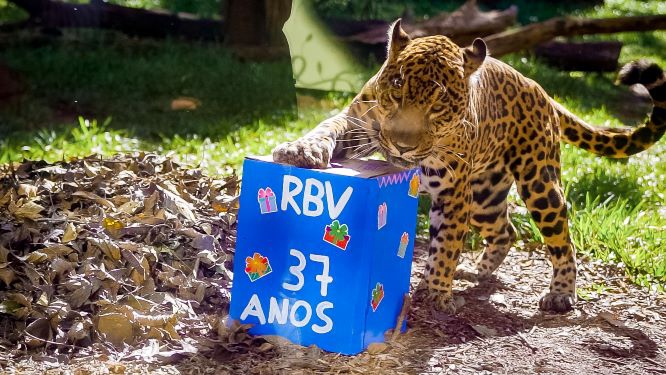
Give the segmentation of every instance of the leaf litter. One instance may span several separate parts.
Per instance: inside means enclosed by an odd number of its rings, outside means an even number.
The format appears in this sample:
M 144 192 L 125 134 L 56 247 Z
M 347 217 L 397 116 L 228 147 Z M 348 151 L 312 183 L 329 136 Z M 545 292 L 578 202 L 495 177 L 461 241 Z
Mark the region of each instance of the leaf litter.
M 146 360 L 195 353 L 193 342 L 217 330 L 216 315 L 228 310 L 239 187 L 239 180 L 233 175 L 220 180 L 208 177 L 199 170 L 184 168 L 167 158 L 152 154 L 139 153 L 104 159 L 95 156 L 52 164 L 39 161 L 27 161 L 0 168 L 0 328 L 0 347 L 17 357 L 37 348 L 49 354 L 93 353 L 100 345 L 117 358 L 132 357 Z
M 540 294 L 547 289 L 550 267 L 538 244 L 527 244 L 527 250 L 511 253 L 492 279 L 481 284 L 462 280 L 456 281 L 457 315 L 444 314 L 431 306 L 418 289 L 427 259 L 427 243 L 416 243 L 410 295 L 403 308 L 409 326 L 406 334 L 387 333 L 387 340 L 354 357 L 324 352 L 314 346 L 302 347 L 276 336 L 253 337 L 247 333 L 249 326 L 226 320 L 231 282 L 239 181 L 233 176 L 215 179 L 156 155 L 140 153 L 105 159 L 93 157 L 52 164 L 27 161 L 0 169 L 0 369 L 8 373 L 145 374 L 292 374 L 333 373 L 368 374 L 615 373 L 666 373 L 666 295 L 629 284 L 621 267 L 586 258 L 579 259 L 579 301 L 572 313 L 561 315 L 542 313 L 537 307 Z M 464 254 L 463 263 L 471 263 L 475 254 Z

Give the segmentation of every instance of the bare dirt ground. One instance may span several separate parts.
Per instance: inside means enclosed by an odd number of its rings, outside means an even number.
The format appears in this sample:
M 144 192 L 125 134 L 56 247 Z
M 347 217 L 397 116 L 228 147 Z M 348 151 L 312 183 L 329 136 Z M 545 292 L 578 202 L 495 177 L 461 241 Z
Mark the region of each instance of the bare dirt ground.
M 546 289 L 550 266 L 540 251 L 530 252 L 512 252 L 497 273 L 497 278 L 479 285 L 461 281 L 457 285 L 458 313 L 454 316 L 438 312 L 420 299 L 420 293 L 416 293 L 410 309 L 408 331 L 387 345 L 380 345 L 367 352 L 352 357 L 325 353 L 314 347 L 304 348 L 283 343 L 275 339 L 219 339 L 222 344 L 210 350 L 169 364 L 134 361 L 116 361 L 105 355 L 74 358 L 66 364 L 40 360 L 39 355 L 5 362 L 7 373 L 89 374 L 102 373 L 211 374 L 289 374 L 330 373 L 397 374 L 482 374 L 486 373 L 547 374 L 666 374 L 666 296 L 647 292 L 626 282 L 619 269 L 580 258 L 580 288 L 589 299 L 579 301 L 574 311 L 566 315 L 546 315 L 537 309 L 539 294 Z M 411 285 L 416 288 L 425 262 L 424 246 L 417 248 Z M 236 346 L 227 344 L 233 341 L 239 342 Z M 242 331 L 230 335 L 243 336 Z

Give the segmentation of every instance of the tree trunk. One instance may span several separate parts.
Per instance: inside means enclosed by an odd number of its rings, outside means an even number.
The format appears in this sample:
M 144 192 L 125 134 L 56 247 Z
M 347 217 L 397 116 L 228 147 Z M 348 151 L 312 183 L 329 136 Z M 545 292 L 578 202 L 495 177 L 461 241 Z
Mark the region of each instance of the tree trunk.
M 548 41 L 559 36 L 569 36 L 591 34 L 599 34 L 636 31 L 646 31 L 666 29 L 666 15 L 656 15 L 654 16 L 642 16 L 596 19 L 566 18 L 557 18 L 488 36 L 484 39 L 492 56 L 498 57 L 525 49 L 530 49 L 537 45 Z
M 225 43 L 230 46 L 240 55 L 250 58 L 262 58 L 289 57 L 289 48 L 286 38 L 282 32 L 282 28 L 289 17 L 291 12 L 292 0 L 227 0 L 225 16 Z
M 617 70 L 618 64 L 618 60 L 622 46 L 622 42 L 612 41 L 605 41 L 603 42 L 569 43 L 559 42 L 551 42 L 540 45 L 535 48 L 535 52 L 536 56 L 544 60 L 550 65 L 566 71 L 587 71 L 598 72 L 602 71 L 613 72 Z

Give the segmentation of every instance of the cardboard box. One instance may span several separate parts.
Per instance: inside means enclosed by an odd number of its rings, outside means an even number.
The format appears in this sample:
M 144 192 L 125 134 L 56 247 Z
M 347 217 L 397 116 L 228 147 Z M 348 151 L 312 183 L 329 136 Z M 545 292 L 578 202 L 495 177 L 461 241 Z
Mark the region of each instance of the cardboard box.
M 301 345 L 315 345 L 328 351 L 350 354 L 359 353 L 371 343 L 384 341 L 384 332 L 395 327 L 402 304 L 404 293 L 408 293 L 416 224 L 419 178 L 418 170 L 400 170 L 382 161 L 346 161 L 325 170 L 311 170 L 273 163 L 269 158 L 249 158 L 244 161 L 230 316 L 244 323 L 254 324 L 249 333 L 260 335 L 279 335 Z

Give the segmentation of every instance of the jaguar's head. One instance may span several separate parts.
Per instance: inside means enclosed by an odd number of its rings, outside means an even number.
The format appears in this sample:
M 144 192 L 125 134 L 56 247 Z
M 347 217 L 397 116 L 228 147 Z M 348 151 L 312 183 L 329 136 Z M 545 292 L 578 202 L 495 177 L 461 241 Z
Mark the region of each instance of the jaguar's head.
M 438 150 L 438 141 L 444 137 L 464 136 L 457 129 L 464 129 L 463 123 L 466 119 L 470 103 L 470 78 L 486 58 L 486 46 L 482 39 L 476 39 L 470 48 L 461 48 L 445 36 L 434 36 L 412 39 L 402 28 L 399 19 L 389 28 L 388 56 L 382 68 L 371 83 L 376 97 L 380 121 L 374 124 L 374 129 L 377 133 L 380 149 L 390 163 L 407 167 L 414 166 Z

